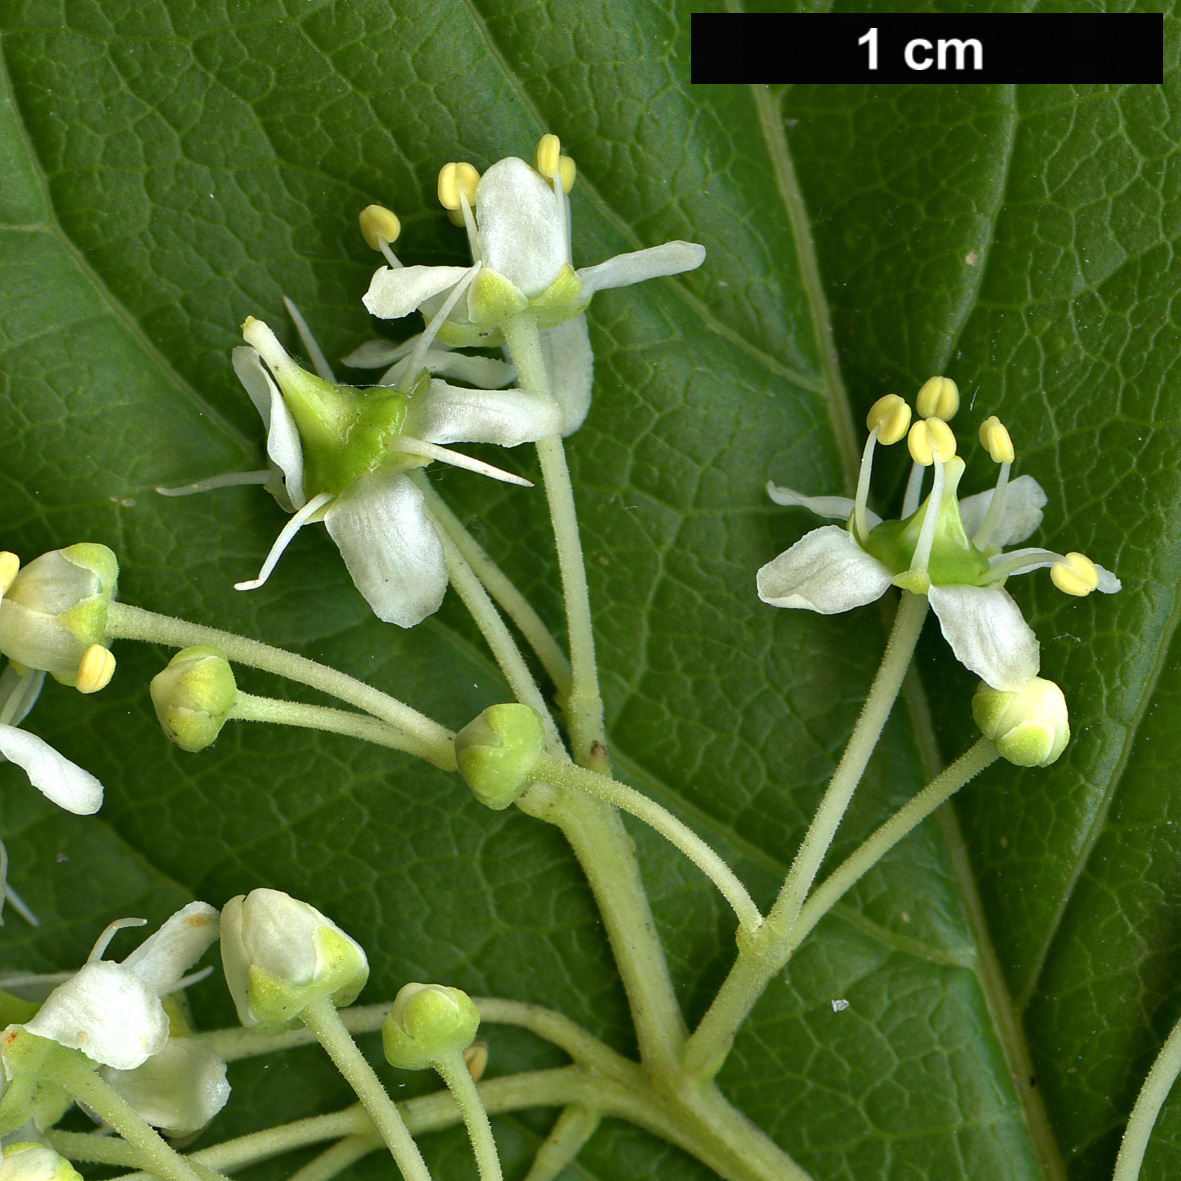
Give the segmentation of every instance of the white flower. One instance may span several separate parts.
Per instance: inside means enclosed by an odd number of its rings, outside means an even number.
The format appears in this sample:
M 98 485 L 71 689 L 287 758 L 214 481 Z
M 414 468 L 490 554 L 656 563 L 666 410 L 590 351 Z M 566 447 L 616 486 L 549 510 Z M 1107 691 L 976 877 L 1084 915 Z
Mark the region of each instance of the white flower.
M 1120 589 L 1119 579 L 1079 554 L 1062 555 L 1035 548 L 1005 553 L 1000 547 L 1025 540 L 1040 524 L 1046 494 L 1030 476 L 1008 481 L 1013 446 L 998 421 L 990 418 L 981 432 L 1002 473 L 994 490 L 957 501 L 956 490 L 964 471 L 950 428 L 939 418 L 917 423 L 910 429 L 910 449 L 916 463 L 901 520 L 884 522 L 866 507 L 872 455 L 880 434 L 889 430 L 891 443 L 904 435 L 910 412 L 901 415 L 894 394 L 876 403 L 869 416 L 870 437 L 865 448 L 857 498 L 810 497 L 770 484 L 767 491 L 777 503 L 803 506 L 822 516 L 846 519 L 848 525 L 818 527 L 757 572 L 759 598 L 771 605 L 834 614 L 874 601 L 892 585 L 926 596 L 957 659 L 995 690 L 1017 691 L 1037 675 L 1041 663 L 1038 641 L 1002 584 L 1011 575 L 1049 566 L 1056 586 L 1078 596 L 1096 589 L 1110 594 Z M 918 506 L 923 471 L 935 467 L 934 487 L 926 502 Z
M 169 1038 L 169 1021 L 160 998 L 182 986 L 182 977 L 218 936 L 218 911 L 202 902 L 192 902 L 177 912 L 120 964 L 100 958 L 115 931 L 124 926 L 139 924 L 142 920 L 121 920 L 110 925 L 96 944 L 87 963 L 74 976 L 53 991 L 33 1019 L 18 1028 L 82 1052 L 95 1061 L 118 1070 L 134 1070 L 164 1048 Z
M 383 319 L 399 318 L 419 309 L 429 320 L 461 282 L 470 284 L 436 331 L 446 345 L 468 346 L 502 344 L 499 325 L 511 316 L 526 312 L 537 318 L 555 397 L 562 407 L 564 435 L 579 427 L 589 407 L 592 359 L 584 312 L 595 292 L 695 269 L 705 260 L 705 248 L 681 240 L 617 256 L 597 265 L 575 270 L 572 262 L 568 190 L 573 180 L 573 165 L 561 153 L 555 136 L 545 136 L 537 150 L 538 169 L 513 156 L 494 163 L 475 184 L 451 183 L 448 197 L 444 177 L 455 175 L 456 165 L 447 165 L 440 177 L 440 195 L 449 209 L 463 212 L 474 266 L 403 266 L 390 254 L 391 265 L 376 272 L 363 302 L 370 312 Z M 473 183 L 476 175 L 470 166 L 461 166 Z

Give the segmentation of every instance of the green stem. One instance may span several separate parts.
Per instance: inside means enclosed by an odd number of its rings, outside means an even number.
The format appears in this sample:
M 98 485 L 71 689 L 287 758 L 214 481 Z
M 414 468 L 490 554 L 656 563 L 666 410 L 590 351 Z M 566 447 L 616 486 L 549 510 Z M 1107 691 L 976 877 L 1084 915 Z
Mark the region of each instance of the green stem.
M 662 1077 L 673 1078 L 679 1073 L 679 1057 L 687 1031 L 671 985 L 667 964 L 640 875 L 633 842 L 614 808 L 579 792 L 533 788 L 517 804 L 528 813 L 559 826 L 576 855 L 593 892 L 631 1008 L 641 1059 L 646 1067 Z
M 852 734 L 775 903 L 757 937 L 740 944 L 739 955 L 716 998 L 687 1044 L 684 1060 L 686 1072 L 697 1079 L 712 1078 L 726 1057 L 735 1033 L 774 974 L 779 970 L 793 942 L 794 928 L 804 900 L 873 751 L 906 675 L 928 608 L 926 596 L 903 592 L 885 654 Z
M 57 1083 L 112 1127 L 139 1154 L 136 1163 L 165 1181 L 206 1181 L 205 1177 L 167 1143 L 122 1096 L 100 1077 L 92 1063 L 73 1052 L 49 1054 L 44 1061 L 43 1078 Z
M 552 1181 L 573 1162 L 579 1152 L 600 1125 L 603 1115 L 601 1111 L 581 1105 L 575 1104 L 564 1108 L 550 1133 L 538 1148 L 525 1181 Z
M 339 734 L 413 754 L 428 760 L 433 752 L 416 738 L 368 714 L 361 714 L 320 706 L 257 696 L 240 690 L 228 717 L 239 720 L 265 722 L 319 730 Z
M 603 708 L 599 687 L 587 580 L 570 476 L 561 439 L 555 436 L 536 442 L 554 534 L 565 601 L 572 673 L 570 694 L 566 704 L 575 761 L 586 766 L 595 743 L 605 747 Z M 552 389 L 545 366 L 536 319 L 527 312 L 503 323 L 504 336 L 518 374 L 520 388 L 547 393 Z
M 418 484 L 424 495 L 430 514 L 442 527 L 494 600 L 516 626 L 539 659 L 559 694 L 566 698 L 571 691 L 571 669 L 569 661 L 543 621 L 521 592 L 480 545 L 427 479 Z
M 795 925 L 788 954 L 800 945 L 816 924 L 859 879 L 905 836 L 962 787 L 999 757 L 995 744 L 983 736 L 963 755 L 947 768 L 884 823 L 816 888 L 802 908 Z
M 256 668 L 306 685 L 356 706 L 417 739 L 430 751 L 430 761 L 445 770 L 455 770 L 455 763 L 450 731 L 402 702 L 343 673 L 308 659 L 232 633 L 180 620 L 117 601 L 111 603 L 106 630 L 109 638 L 151 642 L 179 648 L 208 643 L 221 650 L 232 662 Z
M 657 831 L 694 863 L 717 887 L 736 914 L 740 927 L 752 932 L 762 924 L 762 916 L 745 887 L 725 862 L 710 846 L 665 808 L 637 791 L 613 779 L 551 757 L 545 757 L 533 770 L 537 780 L 588 794 L 635 816 Z
M 1137 1181 L 1145 1152 L 1160 1109 L 1181 1070 L 1181 1020 L 1174 1027 L 1152 1066 L 1137 1099 L 1126 1127 L 1116 1162 L 1112 1181 Z
M 416 1144 L 397 1109 L 368 1062 L 361 1054 L 329 998 L 322 997 L 314 1001 L 303 1010 L 301 1018 L 316 1037 L 346 1080 L 357 1094 L 389 1150 L 406 1181 L 430 1181 L 430 1176 Z
M 329 1181 L 366 1155 L 383 1146 L 377 1137 L 357 1135 L 346 1137 L 319 1154 L 314 1159 L 291 1175 L 287 1181 Z
M 472 1145 L 481 1181 L 503 1181 L 501 1166 L 487 1113 L 481 1101 L 476 1085 L 468 1071 L 461 1052 L 455 1050 L 436 1059 L 432 1064 L 456 1102 Z

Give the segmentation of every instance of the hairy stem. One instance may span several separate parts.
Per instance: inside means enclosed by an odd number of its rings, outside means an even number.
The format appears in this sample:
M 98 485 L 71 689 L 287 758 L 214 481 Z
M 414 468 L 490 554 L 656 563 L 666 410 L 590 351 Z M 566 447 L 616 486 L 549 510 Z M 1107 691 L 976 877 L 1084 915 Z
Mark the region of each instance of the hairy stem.
M 488 1117 L 476 1087 L 459 1050 L 437 1058 L 432 1064 L 456 1102 L 473 1148 L 480 1181 L 503 1181 L 499 1158 Z
M 1124 1133 L 1114 1171 L 1112 1181 L 1137 1181 L 1146 1149 L 1159 1112 L 1181 1070 L 1181 1022 L 1177 1022 L 1153 1064 L 1138 1096 Z

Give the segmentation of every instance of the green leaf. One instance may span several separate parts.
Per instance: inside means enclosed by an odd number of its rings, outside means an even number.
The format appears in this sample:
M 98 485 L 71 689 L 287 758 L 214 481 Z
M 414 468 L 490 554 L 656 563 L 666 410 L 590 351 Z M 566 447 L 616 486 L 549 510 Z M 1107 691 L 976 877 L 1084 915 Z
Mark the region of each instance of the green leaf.
M 688 6 L 384 2 L 3 0 L 5 103 L 0 106 L 0 325 L 5 545 L 24 557 L 77 540 L 105 541 L 121 555 L 124 600 L 291 647 L 364 678 L 456 728 L 508 692 L 456 601 L 410 633 L 374 621 L 322 529 L 305 529 L 262 591 L 240 595 L 284 522 L 282 511 L 256 486 L 166 500 L 153 489 L 261 464 L 262 430 L 228 363 L 245 315 L 263 317 L 294 347 L 281 296 L 296 300 L 334 359 L 376 331 L 357 302 L 377 261 L 356 232 L 356 212 L 375 200 L 397 209 L 407 262 L 462 262 L 463 240 L 432 201 L 437 168 L 456 158 L 484 167 L 556 130 L 580 169 L 573 200 L 576 263 L 685 237 L 708 247 L 701 271 L 597 296 L 590 312 L 597 394 L 587 425 L 570 441 L 615 766 L 717 845 L 766 908 L 814 809 L 875 671 L 886 628 L 874 609 L 829 618 L 772 610 L 755 599 L 753 572 L 812 526 L 804 513 L 768 503 L 767 478 L 818 494 L 847 486 L 866 408 L 885 391 L 909 395 L 934 371 L 960 381 L 968 492 L 994 478 L 971 436 L 985 415 L 998 413 L 1050 500 L 1037 544 L 1086 552 L 1124 579 L 1120 596 L 1067 601 L 1036 574 L 1010 586 L 1043 641 L 1043 671 L 1066 688 L 1076 738 L 1048 772 L 996 767 L 868 874 L 767 990 L 720 1077 L 724 1091 L 820 1181 L 841 1178 L 1095 1179 L 1109 1175 L 1123 1122 L 1156 1049 L 1181 1011 L 1176 784 L 1179 444 L 1178 84 L 1172 68 L 1163 87 L 794 87 L 784 92 L 689 85 Z M 7 769 L 0 813 L 14 885 L 43 921 L 34 931 L 9 908 L 0 966 L 52 971 L 80 963 L 107 921 L 272 886 L 312 901 L 367 947 L 374 974 L 361 1000 L 389 999 L 406 980 L 430 980 L 556 1007 L 624 1053 L 635 1053 L 625 1002 L 589 892 L 558 834 L 518 813 L 481 810 L 455 776 L 339 738 L 240 725 L 192 757 L 165 745 L 146 694 L 165 651 L 122 643 L 115 682 L 92 699 L 50 684 L 29 726 L 103 779 L 107 801 L 93 819 L 64 816 Z M 933 633 L 833 850 L 840 857 L 972 739 L 969 679 Z M 703 1014 L 733 955 L 733 919 L 690 864 L 632 825 L 677 990 L 691 1023 Z M 563 618 L 541 496 L 446 471 L 435 482 L 557 630 Z M 234 1066 L 235 1098 L 199 1143 L 346 1105 L 350 1094 L 316 1052 Z M 705 1178 L 708 1170 L 645 1134 L 610 1120 L 579 1157 L 584 1177 Z M 563 1057 L 526 1034 L 490 1026 L 491 1074 L 556 1065 Z M 520 1177 L 555 1113 L 530 1111 L 496 1121 L 509 1177 Z M 1143 1176 L 1164 1179 L 1181 1136 L 1181 1100 L 1167 1106 Z M 462 1135 L 423 1138 L 438 1181 L 471 1175 Z M 191 991 L 200 1024 L 229 1023 L 229 999 L 214 981 Z M 904 465 L 893 455 L 880 463 L 880 505 L 899 504 Z M 289 686 L 243 672 L 250 691 L 288 694 Z M 534 474 L 525 448 L 507 462 Z

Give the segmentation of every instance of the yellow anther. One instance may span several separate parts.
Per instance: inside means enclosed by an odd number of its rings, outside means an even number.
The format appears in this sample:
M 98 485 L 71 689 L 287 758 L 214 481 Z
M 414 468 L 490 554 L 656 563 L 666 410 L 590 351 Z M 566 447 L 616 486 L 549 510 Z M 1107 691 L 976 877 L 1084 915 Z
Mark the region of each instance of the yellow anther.
M 928 379 L 920 388 L 916 396 L 916 408 L 920 416 L 929 418 L 933 417 L 948 421 L 954 416 L 959 406 L 959 394 L 957 385 L 952 379 L 940 376 L 935 376 Z
M 907 438 L 908 448 L 914 462 L 922 466 L 929 466 L 933 463 L 936 453 L 944 463 L 956 455 L 956 440 L 954 434 L 946 421 L 940 418 L 928 418 L 917 422 L 911 427 Z
M 535 149 L 533 160 L 534 168 L 547 180 L 551 179 L 558 170 L 561 157 L 561 145 L 559 137 L 551 133 L 546 133 L 539 141 Z
M 1066 555 L 1064 559 L 1053 564 L 1050 569 L 1051 579 L 1057 588 L 1067 594 L 1078 597 L 1085 597 L 1097 588 L 1099 580 L 1097 568 L 1091 560 L 1081 553 L 1072 551 Z
M 489 1054 L 487 1043 L 478 1039 L 465 1049 L 462 1056 L 466 1067 L 473 1081 L 479 1082 L 488 1064 Z
M 388 208 L 372 203 L 360 212 L 359 219 L 361 232 L 367 244 L 372 249 L 380 251 L 383 243 L 393 243 L 399 237 L 401 226 L 398 217 Z
M 20 567 L 19 559 L 13 552 L 3 551 L 0 555 L 0 598 L 9 588 L 15 579 Z
M 106 648 L 99 644 L 92 644 L 85 652 L 80 661 L 75 684 L 78 691 L 84 694 L 92 694 L 104 688 L 110 681 L 117 666 L 113 654 Z
M 1008 431 L 995 415 L 986 419 L 980 426 L 980 442 L 988 451 L 993 461 L 997 463 L 1013 463 L 1015 455 L 1013 445 Z
M 452 163 L 445 164 L 439 173 L 437 193 L 439 201 L 448 212 L 451 221 L 457 225 L 464 225 L 462 209 L 461 194 L 466 198 L 469 206 L 474 209 L 480 174 L 474 166 L 466 162 Z
M 878 429 L 878 442 L 885 445 L 893 444 L 905 437 L 911 422 L 911 408 L 902 398 L 894 394 L 888 394 L 877 400 L 870 409 L 866 420 L 867 430 Z
M 559 175 L 564 193 L 568 194 L 572 189 L 575 181 L 576 173 L 576 168 L 574 160 L 567 156 L 561 156 L 559 162 Z

